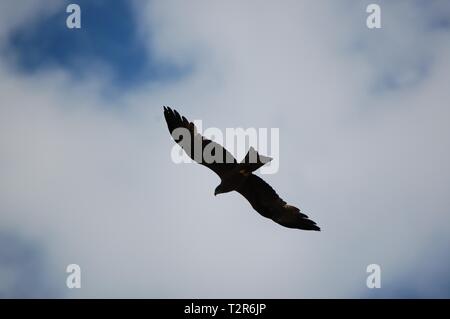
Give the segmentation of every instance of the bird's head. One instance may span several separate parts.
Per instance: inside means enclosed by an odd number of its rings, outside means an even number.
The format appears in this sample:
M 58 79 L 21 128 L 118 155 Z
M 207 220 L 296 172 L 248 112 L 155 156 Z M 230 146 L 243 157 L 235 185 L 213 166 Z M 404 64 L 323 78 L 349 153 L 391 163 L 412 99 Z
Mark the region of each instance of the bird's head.
M 221 184 L 217 186 L 215 190 L 214 195 L 217 196 L 219 194 L 225 193 L 225 189 L 224 191 L 222 184 Z

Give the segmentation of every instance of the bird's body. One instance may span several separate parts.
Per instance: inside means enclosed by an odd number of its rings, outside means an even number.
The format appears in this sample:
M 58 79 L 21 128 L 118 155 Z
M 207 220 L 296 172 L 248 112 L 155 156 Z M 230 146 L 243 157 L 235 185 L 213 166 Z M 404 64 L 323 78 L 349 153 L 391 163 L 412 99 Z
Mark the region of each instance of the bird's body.
M 238 165 L 234 166 L 236 167 L 230 169 L 221 179 L 221 184 L 220 191 L 215 194 L 216 195 L 220 193 L 225 193 L 233 191 L 236 191 L 246 180 L 249 176 L 250 173 L 248 173 Z
M 252 148 L 251 148 L 242 162 L 238 163 L 234 157 L 224 148 L 220 145 L 198 134 L 194 124 L 190 122 L 176 111 L 164 106 L 164 114 L 170 133 L 174 139 L 192 159 L 214 171 L 221 179 L 221 183 L 215 188 L 215 195 L 232 191 L 236 191 L 246 198 L 255 210 L 263 216 L 270 219 L 279 224 L 286 227 L 307 230 L 321 230 L 318 226 L 297 208 L 288 204 L 280 198 L 273 188 L 262 179 L 253 173 L 253 172 L 273 159 L 259 154 Z

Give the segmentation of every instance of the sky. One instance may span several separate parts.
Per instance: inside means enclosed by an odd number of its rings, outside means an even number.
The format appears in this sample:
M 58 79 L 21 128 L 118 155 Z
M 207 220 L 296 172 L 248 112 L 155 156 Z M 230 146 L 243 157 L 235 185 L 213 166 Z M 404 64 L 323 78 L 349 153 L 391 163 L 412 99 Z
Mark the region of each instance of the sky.
M 73 1 L 81 6 L 82 29 L 67 29 L 66 22 L 68 1 L 46 0 L 0 1 L 0 298 L 450 298 L 449 246 L 450 242 L 450 143 L 449 108 L 450 4 L 446 0 L 409 1 L 251 1 Z M 213 195 L 219 181 L 216 175 L 198 164 L 175 164 L 170 157 L 174 143 L 167 130 L 161 106 L 170 105 L 191 120 L 202 120 L 204 128 L 279 128 L 279 171 L 263 177 L 285 201 L 298 207 L 320 225 L 322 232 L 308 232 L 284 228 L 261 216 L 237 193 Z M 366 6 L 372 2 L 381 6 L 382 29 L 366 28 Z M 366 268 L 370 263 L 381 266 L 381 289 L 366 288 Z M 81 289 L 68 289 L 66 266 L 77 263 L 81 269 Z

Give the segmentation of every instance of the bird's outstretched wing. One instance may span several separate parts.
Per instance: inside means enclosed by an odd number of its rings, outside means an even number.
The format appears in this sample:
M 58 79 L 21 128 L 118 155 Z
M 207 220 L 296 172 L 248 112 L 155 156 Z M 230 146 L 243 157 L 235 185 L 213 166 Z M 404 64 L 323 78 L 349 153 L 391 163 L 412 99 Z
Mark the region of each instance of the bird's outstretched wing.
M 190 158 L 199 163 L 209 168 L 222 178 L 228 171 L 237 165 L 237 161 L 230 152 L 216 142 L 207 139 L 197 132 L 195 125 L 177 112 L 168 107 L 164 107 L 164 114 L 168 128 L 175 142 L 179 144 Z M 188 140 L 183 140 L 183 137 L 187 137 Z
M 255 210 L 263 216 L 271 219 L 281 225 L 290 228 L 294 228 L 306 230 L 313 230 L 320 231 L 320 229 L 315 222 L 309 219 L 307 215 L 301 213 L 298 208 L 287 204 L 286 202 L 282 200 L 271 186 L 258 176 L 251 174 L 246 180 L 237 190 L 242 195 L 247 199 Z

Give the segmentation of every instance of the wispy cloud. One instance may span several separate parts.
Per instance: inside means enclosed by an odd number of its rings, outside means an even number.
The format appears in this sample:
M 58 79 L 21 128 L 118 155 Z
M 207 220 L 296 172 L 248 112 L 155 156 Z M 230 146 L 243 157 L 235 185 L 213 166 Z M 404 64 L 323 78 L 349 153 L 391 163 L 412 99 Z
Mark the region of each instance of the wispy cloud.
M 25 239 L 19 234 L 2 229 L 0 233 L 0 298 L 54 298 L 60 296 L 64 291 L 58 286 L 54 285 L 54 278 L 55 272 L 48 260 L 47 252 L 45 248 L 29 239 Z M 62 280 L 65 277 L 60 276 Z

